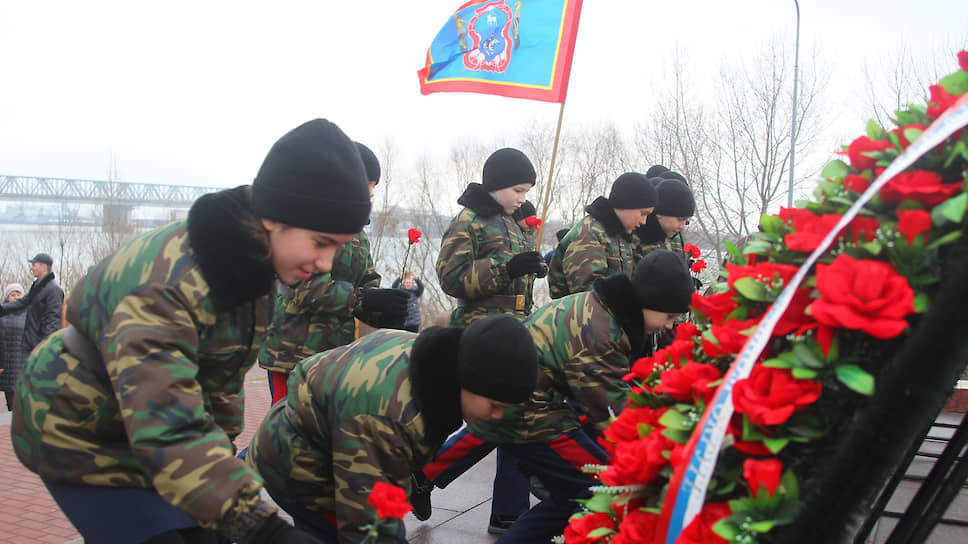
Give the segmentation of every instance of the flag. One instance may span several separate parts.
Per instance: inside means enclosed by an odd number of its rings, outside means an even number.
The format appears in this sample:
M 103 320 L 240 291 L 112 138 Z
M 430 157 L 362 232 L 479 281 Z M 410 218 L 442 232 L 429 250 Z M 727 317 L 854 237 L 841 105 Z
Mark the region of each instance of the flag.
M 467 2 L 451 15 L 428 49 L 425 67 L 418 71 L 421 93 L 448 92 L 471 92 L 562 103 L 565 99 L 582 0 L 491 0 Z

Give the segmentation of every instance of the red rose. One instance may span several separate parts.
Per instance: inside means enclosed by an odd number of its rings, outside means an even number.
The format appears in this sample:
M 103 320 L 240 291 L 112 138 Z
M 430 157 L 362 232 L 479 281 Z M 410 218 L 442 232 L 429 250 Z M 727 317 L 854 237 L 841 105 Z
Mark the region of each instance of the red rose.
M 736 381 L 732 393 L 733 404 L 736 412 L 744 413 L 751 422 L 760 425 L 772 426 L 782 424 L 795 412 L 813 403 L 819 398 L 822 388 L 821 383 L 810 380 L 794 378 L 788 369 L 774 368 L 761 365 L 755 365 L 749 377 Z
M 695 273 L 699 273 L 700 272 L 707 267 L 707 263 L 702 259 L 697 260 L 691 265 L 690 270 Z
M 690 243 L 686 243 L 683 247 L 683 251 L 688 254 L 691 258 L 695 259 L 700 257 L 701 253 L 698 247 Z
M 882 189 L 880 195 L 883 200 L 889 202 L 901 202 L 905 200 L 913 200 L 930 207 L 938 204 L 952 197 L 961 190 L 964 182 L 950 183 L 943 183 L 940 175 L 936 172 L 917 170 L 899 174 L 887 182 Z
M 614 445 L 619 443 L 637 440 L 642 437 L 643 425 L 651 427 L 646 433 L 651 432 L 651 428 L 660 427 L 659 420 L 669 407 L 656 409 L 649 407 L 634 407 L 630 405 L 620 412 L 616 418 L 603 433 L 609 442 L 609 453 L 614 453 Z
M 408 238 L 410 244 L 418 243 L 422 235 L 421 231 L 415 228 L 410 228 L 408 231 Z
M 932 221 L 930 213 L 923 210 L 915 209 L 903 211 L 898 213 L 898 231 L 905 235 L 908 241 L 909 245 L 913 245 L 915 237 L 930 230 L 932 226 Z
M 841 219 L 843 215 L 835 214 L 826 214 L 818 216 L 809 211 L 803 210 L 804 213 L 791 214 L 793 227 L 795 232 L 788 234 L 783 238 L 787 246 L 793 250 L 808 253 L 816 249 L 827 235 L 837 224 Z M 862 235 L 868 241 L 872 241 L 879 223 L 876 219 L 864 216 L 856 216 L 838 236 L 837 239 L 844 239 L 847 233 L 853 234 L 851 240 L 856 244 Z
M 675 339 L 677 341 L 687 341 L 692 343 L 694 337 L 699 335 L 698 327 L 693 322 L 683 322 L 676 327 L 675 332 L 676 332 Z
M 857 244 L 862 236 L 869 242 L 874 240 L 876 231 L 880 224 L 879 220 L 875 218 L 866 216 L 857 216 L 846 226 L 845 231 L 853 235 L 852 239 L 853 243 Z
M 407 501 L 407 496 L 406 492 L 403 488 L 383 482 L 376 482 L 367 500 L 369 504 L 376 508 L 378 518 L 401 518 L 413 509 Z
M 968 50 L 961 50 L 957 55 L 957 59 L 958 59 L 961 70 L 968 71 Z
M 602 512 L 595 512 L 578 517 L 572 517 L 569 521 L 564 531 L 564 537 L 566 544 L 584 544 L 603 543 L 608 542 L 608 537 L 614 533 L 616 529 L 615 521 L 607 514 Z M 601 535 L 593 537 L 588 535 L 598 529 L 606 529 Z
M 907 327 L 905 317 L 915 311 L 913 306 L 914 294 L 906 279 L 895 271 L 892 265 L 881 261 L 856 259 L 842 253 L 829 265 L 817 264 L 816 282 L 821 298 L 813 302 L 809 309 L 812 316 L 821 324 L 863 331 L 877 338 L 884 339 L 896 337 Z
M 758 318 L 746 320 L 730 320 L 722 325 L 713 325 L 708 332 L 713 336 L 719 345 L 703 337 L 702 350 L 708 357 L 713 358 L 723 355 L 729 355 L 738 353 L 749 338 L 752 329 L 759 322 Z
M 689 361 L 680 368 L 663 371 L 660 376 L 660 384 L 654 388 L 654 392 L 669 395 L 676 400 L 686 402 L 693 402 L 696 398 L 700 398 L 707 404 L 715 392 L 715 388 L 709 385 L 723 377 L 718 369 L 711 365 Z
M 674 544 L 727 544 L 728 542 L 713 531 L 713 526 L 720 520 L 730 516 L 732 512 L 728 503 L 713 503 L 705 504 L 700 512 L 682 532 L 676 540 Z
M 648 544 L 654 542 L 656 530 L 659 522 L 659 515 L 642 510 L 636 509 L 624 518 L 619 526 L 617 534 L 612 537 L 611 544 Z
M 743 418 L 741 414 L 734 413 L 732 418 L 730 419 L 727 431 L 734 439 L 732 447 L 739 451 L 750 455 L 763 456 L 770 456 L 774 454 L 760 441 L 743 441 Z M 768 434 L 771 430 L 768 428 L 758 430 L 763 434 Z
M 794 294 L 787 309 L 778 321 L 772 334 L 774 336 L 783 336 L 790 333 L 795 333 L 798 337 L 807 331 L 817 327 L 817 322 L 811 315 L 807 314 L 806 309 L 813 301 L 811 295 L 812 289 L 806 288 L 798 288 Z
M 929 104 L 935 105 L 929 105 L 926 111 L 927 118 L 934 120 L 938 118 L 956 102 L 961 95 L 951 95 L 942 85 L 933 85 L 929 87 L 930 95 Z
M 734 290 L 735 282 L 739 279 L 745 277 L 751 277 L 764 284 L 770 287 L 776 287 L 780 285 L 785 285 L 796 273 L 799 267 L 791 265 L 779 264 L 771 262 L 763 262 L 745 266 L 730 264 L 725 265 L 728 276 L 727 283 L 730 288 Z
M 537 227 L 542 224 L 542 220 L 535 216 L 530 216 L 525 219 L 525 225 L 532 227 Z
M 926 130 L 927 126 L 920 124 L 911 124 L 906 126 L 897 128 L 891 131 L 898 136 L 902 149 L 908 147 L 911 142 L 907 138 L 905 134 L 905 130 L 914 129 L 922 131 Z
M 846 154 L 848 155 L 851 166 L 859 172 L 875 167 L 877 159 L 867 156 L 866 153 L 884 151 L 893 147 L 889 141 L 873 140 L 866 136 L 860 136 L 849 144 Z
M 862 175 L 854 174 L 850 174 L 845 177 L 843 184 L 845 189 L 863 193 L 870 185 L 872 182 Z
M 747 481 L 754 497 L 757 497 L 762 487 L 765 487 L 769 496 L 773 496 L 775 490 L 779 487 L 783 466 L 781 460 L 774 458 L 762 460 L 752 459 L 745 460 L 743 466 L 743 476 Z
M 623 485 L 646 485 L 653 481 L 668 463 L 668 458 L 662 453 L 672 450 L 675 445 L 672 441 L 662 435 L 663 428 L 659 427 L 650 432 L 646 437 L 629 442 L 623 442 L 616 445 L 614 456 L 609 467 L 599 475 L 601 479 L 606 485 L 618 486 Z
M 726 292 L 707 296 L 701 295 L 697 292 L 692 294 L 692 306 L 710 321 L 714 325 L 722 324 L 728 315 L 738 308 L 739 304 L 734 298 L 734 292 Z

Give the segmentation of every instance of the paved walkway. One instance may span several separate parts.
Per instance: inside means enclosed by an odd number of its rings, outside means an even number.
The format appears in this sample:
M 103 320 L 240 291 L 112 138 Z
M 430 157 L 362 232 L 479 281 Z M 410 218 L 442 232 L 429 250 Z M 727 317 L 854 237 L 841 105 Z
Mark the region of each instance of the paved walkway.
M 0 402 L 0 479 L 0 535 L 0 542 L 7 544 L 82 544 L 83 540 L 49 495 L 38 477 L 20 464 L 12 450 L 9 431 L 10 414 L 6 411 L 5 404 Z M 411 514 L 405 519 L 410 542 L 414 544 L 430 544 L 434 543 L 491 544 L 496 538 L 486 533 L 490 507 L 491 483 L 494 472 L 493 454 L 447 489 L 433 491 L 434 508 L 432 517 L 425 522 L 419 522 Z M 255 367 L 246 377 L 246 399 L 245 432 L 236 439 L 236 445 L 245 445 L 270 405 L 265 372 Z

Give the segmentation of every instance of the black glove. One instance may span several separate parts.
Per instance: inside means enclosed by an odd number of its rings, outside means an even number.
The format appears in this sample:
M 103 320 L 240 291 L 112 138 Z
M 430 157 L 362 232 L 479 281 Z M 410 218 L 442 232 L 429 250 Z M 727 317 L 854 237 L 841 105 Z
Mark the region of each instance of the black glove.
M 324 544 L 312 536 L 302 531 L 295 528 L 279 517 L 275 513 L 261 523 L 249 534 L 239 540 L 239 544 Z
M 529 274 L 534 274 L 541 278 L 547 276 L 547 267 L 542 256 L 537 251 L 528 251 L 513 256 L 507 263 L 507 269 L 509 277 L 514 278 Z
M 409 294 L 403 290 L 393 289 L 369 289 L 362 292 L 362 302 L 356 316 L 369 325 L 379 328 L 387 328 L 402 329 L 408 310 Z

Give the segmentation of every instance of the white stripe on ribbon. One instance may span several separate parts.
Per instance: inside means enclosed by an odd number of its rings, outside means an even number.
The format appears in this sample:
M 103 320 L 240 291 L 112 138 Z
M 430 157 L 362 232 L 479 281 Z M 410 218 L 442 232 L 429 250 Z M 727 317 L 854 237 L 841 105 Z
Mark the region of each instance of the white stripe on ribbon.
M 673 544 L 681 532 L 701 510 L 726 429 L 733 412 L 731 392 L 736 381 L 748 377 L 757 359 L 768 342 L 777 323 L 788 307 L 796 290 L 818 259 L 831 245 L 841 231 L 889 180 L 911 165 L 921 156 L 938 145 L 954 132 L 968 124 L 968 92 L 942 116 L 938 119 L 913 143 L 888 166 L 849 209 L 806 260 L 769 309 L 739 354 L 706 412 L 705 421 L 678 491 L 670 489 L 666 497 L 675 495 L 675 503 L 668 529 L 666 543 Z

